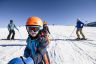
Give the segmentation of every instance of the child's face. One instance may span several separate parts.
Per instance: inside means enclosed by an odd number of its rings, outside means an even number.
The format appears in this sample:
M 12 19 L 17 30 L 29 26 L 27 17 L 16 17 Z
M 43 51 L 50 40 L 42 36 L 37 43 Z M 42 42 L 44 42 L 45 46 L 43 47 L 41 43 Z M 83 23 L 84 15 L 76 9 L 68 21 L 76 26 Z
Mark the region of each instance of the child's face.
M 40 28 L 39 26 L 28 26 L 26 27 L 28 32 L 32 37 L 36 37 L 39 32 Z
M 39 31 L 35 32 L 34 31 L 30 31 L 29 33 L 32 37 L 36 37 Z

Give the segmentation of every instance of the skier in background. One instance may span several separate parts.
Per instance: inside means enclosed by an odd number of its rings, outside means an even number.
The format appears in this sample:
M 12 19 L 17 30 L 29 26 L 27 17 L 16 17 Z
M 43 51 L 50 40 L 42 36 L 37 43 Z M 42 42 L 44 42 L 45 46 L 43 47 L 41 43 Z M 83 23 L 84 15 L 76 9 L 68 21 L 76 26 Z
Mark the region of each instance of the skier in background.
M 43 23 L 43 30 L 44 30 L 46 34 L 50 34 L 50 32 L 48 27 L 48 23 L 49 22 L 45 21 Z
M 10 20 L 10 24 L 9 22 L 8 27 L 9 35 L 7 37 L 8 40 L 13 39 L 14 39 L 15 36 L 15 32 L 14 28 L 15 28 L 19 31 L 18 29 L 13 22 L 13 20 Z M 13 35 L 12 36 L 12 37 L 9 36 Z
M 85 39 L 85 37 L 82 31 L 84 25 L 85 24 L 78 19 L 77 20 L 76 26 L 77 30 L 76 31 L 77 39 Z M 80 36 L 81 34 L 82 38 L 80 38 Z M 80 31 L 80 35 L 79 34 Z
M 42 31 L 44 32 L 45 36 L 49 35 L 50 33 L 48 26 L 48 22 L 46 21 L 44 21 L 43 24 L 43 30 Z
M 46 21 L 44 21 L 43 24 L 43 28 L 41 32 L 42 36 L 47 37 L 48 39 L 49 42 L 49 37 L 50 33 L 48 26 L 48 22 Z

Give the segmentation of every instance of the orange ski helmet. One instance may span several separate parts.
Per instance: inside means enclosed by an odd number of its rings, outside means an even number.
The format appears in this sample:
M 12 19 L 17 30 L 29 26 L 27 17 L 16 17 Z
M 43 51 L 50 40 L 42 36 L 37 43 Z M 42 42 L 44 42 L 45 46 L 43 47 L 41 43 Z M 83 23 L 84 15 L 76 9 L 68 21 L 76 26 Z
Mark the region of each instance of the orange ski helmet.
M 43 22 L 42 21 L 39 17 L 33 16 L 32 16 L 28 18 L 26 24 L 26 26 L 41 26 L 42 27 L 43 26 Z

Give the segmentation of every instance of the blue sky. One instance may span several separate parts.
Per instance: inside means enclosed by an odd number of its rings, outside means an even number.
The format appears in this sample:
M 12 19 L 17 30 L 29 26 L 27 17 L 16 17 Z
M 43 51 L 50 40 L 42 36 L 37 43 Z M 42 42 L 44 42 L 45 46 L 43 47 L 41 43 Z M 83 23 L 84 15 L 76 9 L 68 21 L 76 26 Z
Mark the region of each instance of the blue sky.
M 92 21 L 96 21 L 96 0 L 0 0 L 0 20 L 1 24 L 0 22 L 0 27 L 6 27 L 10 20 L 11 18 L 17 26 L 25 25 L 27 18 L 31 16 L 36 16 L 40 17 L 44 22 L 44 20 L 48 21 L 49 24 L 54 24 L 69 25 L 74 25 L 76 23 L 76 19 L 79 18 L 80 18 L 80 20 L 84 22 L 86 21 L 90 22 Z

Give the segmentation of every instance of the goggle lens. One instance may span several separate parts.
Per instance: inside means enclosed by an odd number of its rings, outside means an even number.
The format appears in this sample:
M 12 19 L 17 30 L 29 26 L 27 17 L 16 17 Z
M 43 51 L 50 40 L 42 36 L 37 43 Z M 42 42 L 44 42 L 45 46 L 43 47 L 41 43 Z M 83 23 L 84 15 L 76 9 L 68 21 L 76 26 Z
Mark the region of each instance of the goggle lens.
M 36 32 L 40 30 L 40 27 L 35 27 L 29 26 L 27 27 L 29 31 L 33 31 Z

